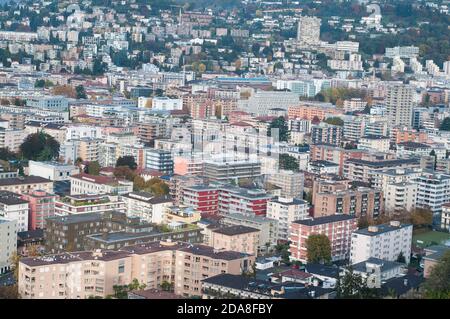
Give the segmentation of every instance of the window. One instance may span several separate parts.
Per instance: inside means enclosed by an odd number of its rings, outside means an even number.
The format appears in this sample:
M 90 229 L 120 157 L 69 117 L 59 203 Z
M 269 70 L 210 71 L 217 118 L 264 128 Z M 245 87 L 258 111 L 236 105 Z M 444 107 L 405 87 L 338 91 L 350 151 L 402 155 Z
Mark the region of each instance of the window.
M 123 260 L 119 261 L 118 272 L 119 273 L 124 273 L 125 269 L 125 262 L 126 261 Z

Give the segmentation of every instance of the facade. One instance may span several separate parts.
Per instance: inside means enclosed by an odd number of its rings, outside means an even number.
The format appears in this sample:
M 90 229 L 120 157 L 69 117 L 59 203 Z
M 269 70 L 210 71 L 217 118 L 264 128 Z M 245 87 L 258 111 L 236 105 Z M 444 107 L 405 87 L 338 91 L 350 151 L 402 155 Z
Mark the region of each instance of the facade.
M 223 216 L 222 223 L 226 225 L 239 225 L 254 228 L 259 230 L 258 254 L 267 252 L 273 249 L 274 246 L 276 246 L 278 239 L 278 226 L 279 222 L 276 220 L 271 218 L 260 216 L 251 216 L 239 213 L 234 213 L 232 214 L 228 214 Z
M 440 228 L 449 232 L 450 232 L 450 203 L 447 203 L 442 206 L 441 220 L 440 227 Z
M 281 170 L 275 174 L 271 174 L 267 175 L 267 182 L 276 186 L 281 187 L 282 193 L 283 196 L 288 197 L 299 198 L 299 199 L 303 198 L 304 186 L 304 174 L 300 172 L 298 173 L 291 171 L 285 170 Z
M 20 194 L 36 190 L 42 190 L 52 194 L 53 190 L 53 182 L 47 179 L 41 177 L 35 176 L 29 176 L 25 177 L 21 177 L 5 179 L 0 179 L 0 191 L 7 191 L 14 192 Z
M 11 259 L 13 254 L 17 252 L 17 220 L 11 220 L 0 217 L 0 270 L 0 275 L 1 275 L 7 272 L 11 269 Z
M 331 245 L 331 253 L 333 261 L 349 259 L 350 255 L 350 251 L 352 234 L 357 228 L 357 220 L 352 216 L 342 214 L 297 221 L 291 223 L 289 236 L 290 244 L 289 252 L 291 253 L 290 260 L 297 260 L 306 263 L 307 261 L 307 250 L 306 241 L 311 234 L 324 234 L 329 238 Z
M 28 229 L 29 218 L 28 214 L 29 210 L 29 205 L 28 201 L 21 199 L 19 194 L 14 193 L 7 191 L 0 191 L 0 218 L 16 221 L 16 227 L 18 232 L 27 231 Z
M 301 16 L 299 20 L 297 34 L 297 41 L 307 44 L 319 44 L 320 40 L 320 35 L 321 19 L 317 18 L 318 17 Z
M 118 251 L 102 250 L 91 252 L 82 252 L 64 253 L 45 257 L 29 258 L 22 259 L 19 265 L 19 292 L 23 299 L 85 299 L 96 296 L 104 298 L 114 293 L 113 285 L 127 285 L 135 278 L 149 289 L 161 288 L 162 283 L 166 281 L 174 285 L 175 294 L 186 297 L 195 296 L 201 296 L 201 280 L 223 273 L 229 273 L 237 275 L 251 268 L 255 257 L 240 253 L 229 251 L 215 252 L 213 248 L 201 245 L 189 245 L 184 243 L 170 242 L 156 242 L 126 247 Z
M 145 155 L 145 165 L 146 169 L 158 171 L 168 175 L 173 174 L 174 165 L 173 158 L 171 152 L 163 150 L 155 149 L 147 149 Z
M 211 231 L 211 236 L 209 239 L 208 246 L 211 246 L 218 250 L 228 250 L 235 251 L 251 255 L 257 255 L 258 253 L 259 235 L 260 231 L 258 229 L 246 226 L 238 225 L 232 225 L 218 228 Z
M 165 210 L 173 205 L 173 199 L 169 196 L 156 196 L 156 197 L 149 193 L 141 192 L 131 192 L 120 197 L 125 204 L 128 217 L 129 216 L 139 217 L 139 218 L 148 222 L 155 223 L 159 224 L 163 222 Z
M 378 189 L 360 186 L 352 186 L 349 180 L 340 178 L 336 179 L 327 179 L 323 178 L 314 180 L 312 194 L 312 200 L 314 208 L 313 217 L 318 217 L 329 216 L 335 214 L 346 214 L 360 218 L 361 217 L 377 218 L 383 212 L 383 202 L 382 191 Z
M 400 126 L 404 126 L 408 127 L 408 128 L 412 126 L 412 119 L 414 103 L 414 90 L 412 87 L 404 85 L 392 85 L 387 88 L 385 101 L 387 112 L 387 116 L 390 120 L 390 127 Z
M 36 190 L 22 195 L 21 198 L 29 203 L 28 226 L 28 230 L 45 229 L 45 219 L 55 215 L 55 200 L 56 196 L 54 194 L 45 192 L 45 191 Z
M 309 218 L 308 210 L 309 206 L 307 202 L 299 199 L 278 197 L 278 198 L 270 200 L 267 207 L 267 217 L 274 220 L 278 221 L 278 239 L 285 241 L 289 239 L 289 228 L 292 222 L 299 220 L 303 220 Z
M 90 213 L 100 213 L 117 211 L 121 212 L 125 212 L 127 208 L 126 207 L 125 202 L 119 199 L 118 195 L 94 195 L 83 194 L 79 195 L 71 195 L 59 198 L 55 200 L 55 216 L 63 216 Z
M 104 194 L 125 194 L 133 191 L 133 182 L 125 180 L 121 180 L 114 177 L 102 176 L 98 176 L 81 173 L 70 177 L 71 187 L 70 195 L 74 195 L 87 194 L 93 195 Z
M 401 252 L 405 258 L 406 264 L 409 264 L 411 254 L 412 236 L 413 227 L 409 224 L 402 224 L 397 221 L 391 221 L 390 224 L 384 224 L 376 226 L 369 226 L 368 228 L 356 230 L 352 235 L 351 240 L 351 245 L 350 262 L 354 264 L 362 262 L 372 257 L 390 261 L 396 261 Z
M 261 163 L 252 161 L 221 162 L 207 161 L 204 164 L 204 177 L 214 181 L 223 181 L 231 179 L 240 178 L 253 178 L 257 177 L 261 175 Z
M 313 125 L 311 129 L 311 144 L 319 144 L 324 143 L 333 145 L 340 146 L 343 134 L 343 127 L 339 126 L 327 124 L 322 122 L 318 125 Z
M 421 176 L 417 178 L 417 198 L 416 207 L 421 208 L 430 209 L 433 213 L 435 222 L 439 223 L 441 213 L 443 204 L 450 202 L 450 175 L 436 173 L 424 172 Z
M 367 150 L 375 150 L 381 152 L 387 152 L 389 151 L 390 143 L 390 137 L 380 136 L 365 135 L 360 138 L 359 141 L 358 145 L 358 149 Z

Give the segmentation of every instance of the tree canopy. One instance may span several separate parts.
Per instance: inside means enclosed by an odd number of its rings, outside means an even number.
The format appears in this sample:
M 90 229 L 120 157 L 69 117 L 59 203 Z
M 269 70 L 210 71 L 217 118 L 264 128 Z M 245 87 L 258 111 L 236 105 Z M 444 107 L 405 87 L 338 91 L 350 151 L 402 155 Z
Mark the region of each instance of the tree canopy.
M 330 263 L 332 259 L 331 254 L 331 244 L 329 239 L 326 235 L 322 234 L 313 234 L 308 237 L 306 241 L 307 255 L 308 262 L 313 263 Z
M 450 117 L 446 117 L 442 122 L 440 128 L 440 130 L 446 131 L 450 131 Z
M 23 157 L 29 160 L 45 161 L 56 160 L 59 156 L 59 152 L 60 146 L 58 142 L 51 136 L 41 131 L 40 132 L 28 135 L 25 140 L 20 146 L 20 151 Z
M 125 156 L 117 158 L 116 167 L 125 166 L 126 166 L 133 170 L 137 168 L 137 164 L 134 157 L 132 156 Z
M 298 160 L 294 157 L 288 154 L 281 154 L 279 158 L 279 168 L 282 169 L 296 171 L 300 170 L 299 169 L 299 165 Z
M 426 298 L 435 299 L 450 299 L 450 250 L 447 250 L 437 264 L 432 267 L 429 275 L 423 285 L 424 290 Z
M 272 129 L 278 129 L 278 134 L 280 142 L 281 141 L 288 141 L 289 137 L 289 131 L 287 122 L 284 117 L 279 117 L 275 119 L 269 124 L 268 133 L 267 131 L 268 136 L 272 136 Z

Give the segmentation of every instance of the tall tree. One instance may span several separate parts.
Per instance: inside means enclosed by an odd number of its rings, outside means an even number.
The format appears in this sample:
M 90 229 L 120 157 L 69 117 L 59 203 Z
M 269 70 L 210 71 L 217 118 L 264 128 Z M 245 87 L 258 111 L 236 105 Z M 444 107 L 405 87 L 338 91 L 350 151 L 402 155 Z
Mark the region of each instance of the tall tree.
M 446 117 L 442 122 L 440 128 L 440 130 L 446 131 L 450 131 L 450 117 Z
M 280 142 L 281 141 L 288 141 L 289 137 L 289 131 L 287 122 L 284 117 L 279 117 L 275 119 L 269 124 L 268 133 L 267 131 L 268 136 L 272 136 L 272 129 L 278 129 L 278 134 Z
M 308 262 L 313 263 L 330 263 L 332 258 L 331 257 L 331 244 L 329 239 L 326 235 L 322 234 L 313 234 L 308 237 L 306 241 L 307 255 Z
M 41 131 L 40 132 L 31 134 L 27 136 L 25 140 L 20 146 L 20 151 L 23 157 L 30 160 L 46 161 L 53 160 L 57 159 L 59 155 L 59 150 L 60 146 L 58 142 L 51 136 Z
M 93 162 L 88 162 L 90 163 L 86 165 L 84 170 L 85 172 L 86 173 L 92 175 L 99 175 L 101 167 L 98 161 L 91 161 Z
M 282 169 L 296 171 L 300 170 L 299 169 L 299 165 L 298 160 L 294 157 L 288 154 L 281 154 L 279 158 L 279 168 Z
M 137 168 L 137 164 L 134 157 L 132 156 L 124 156 L 118 158 L 116 163 L 116 167 L 123 166 L 127 166 L 131 169 L 133 170 Z

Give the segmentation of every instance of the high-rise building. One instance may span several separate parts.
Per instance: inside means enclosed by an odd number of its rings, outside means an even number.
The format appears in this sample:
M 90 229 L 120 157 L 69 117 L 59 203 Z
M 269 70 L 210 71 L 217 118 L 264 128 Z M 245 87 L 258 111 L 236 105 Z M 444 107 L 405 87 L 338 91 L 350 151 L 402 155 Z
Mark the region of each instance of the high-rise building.
M 0 275 L 6 272 L 10 269 L 11 265 L 11 257 L 13 253 L 17 251 L 17 220 L 11 220 L 0 218 L 0 248 L 1 246 L 0 253 Z
M 404 126 L 411 127 L 412 123 L 412 118 L 414 102 L 414 90 L 412 87 L 405 85 L 394 85 L 388 87 L 386 93 L 386 97 L 385 101 L 387 112 L 387 116 L 390 120 L 391 127 L 398 126 Z
M 315 17 L 301 16 L 298 25 L 297 36 L 297 40 L 300 42 L 310 44 L 317 44 L 320 40 L 320 35 L 321 19 Z

